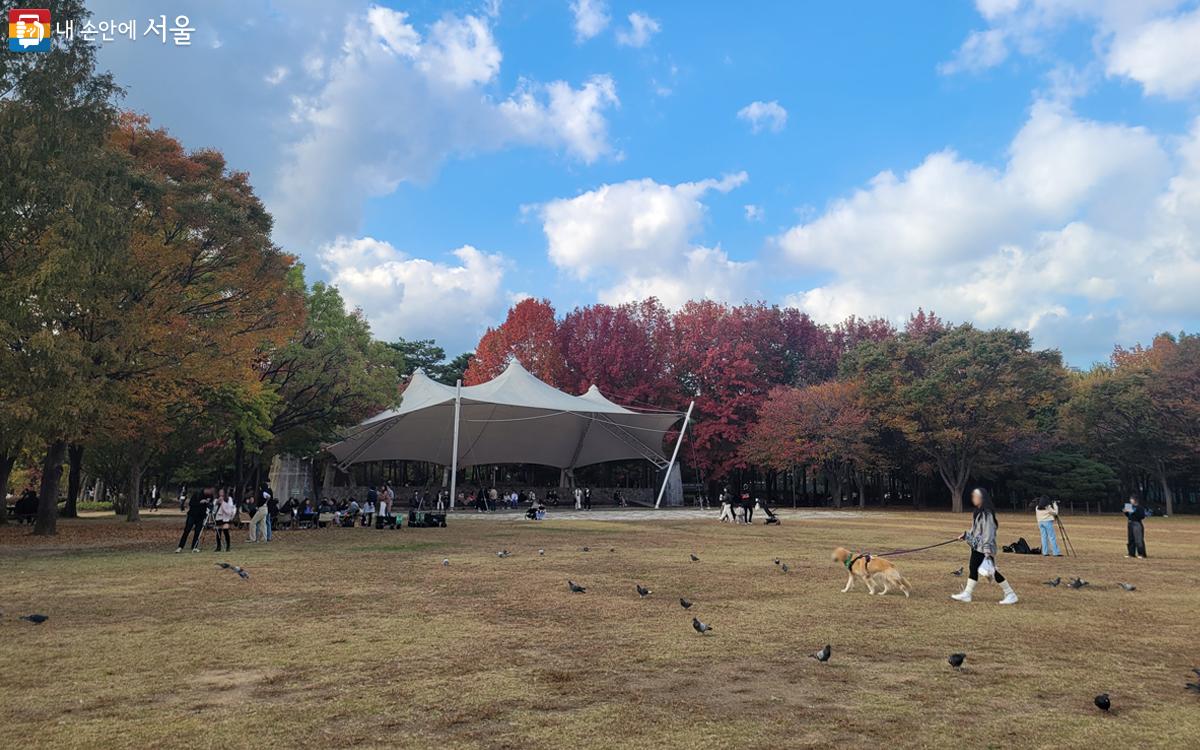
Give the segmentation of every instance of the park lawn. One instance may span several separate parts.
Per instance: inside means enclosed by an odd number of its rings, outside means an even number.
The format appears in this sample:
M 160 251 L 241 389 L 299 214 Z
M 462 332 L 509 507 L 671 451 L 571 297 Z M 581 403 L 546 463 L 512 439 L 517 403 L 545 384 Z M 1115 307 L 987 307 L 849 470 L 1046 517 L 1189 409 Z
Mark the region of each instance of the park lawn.
M 27 527 L 0 526 L 0 745 L 7 747 L 276 747 L 594 748 L 1001 747 L 1195 747 L 1200 734 L 1200 696 L 1183 690 L 1192 666 L 1200 666 L 1200 519 L 1180 517 L 1147 521 L 1148 561 L 1124 559 L 1124 520 L 1116 516 L 1066 518 L 1078 559 L 1001 555 L 998 563 L 1023 599 L 1016 607 L 998 607 L 999 587 L 983 582 L 970 606 L 948 600 L 963 582 L 949 573 L 967 561 L 960 543 L 894 559 L 915 587 L 913 599 L 840 593 L 845 573 L 828 558 L 834 545 L 878 551 L 929 544 L 955 536 L 967 518 L 944 513 L 876 512 L 797 520 L 784 512 L 781 527 L 737 527 L 693 520 L 609 521 L 597 520 L 531 522 L 451 517 L 449 529 L 388 531 L 336 529 L 279 533 L 271 545 L 249 545 L 239 533 L 233 554 L 173 554 L 179 519 L 154 517 L 135 526 L 108 519 L 63 520 L 55 540 L 29 538 Z M 1038 537 L 1032 517 L 1001 515 L 1000 541 Z M 1051 576 L 1081 576 L 1093 584 L 1079 591 L 1040 585 Z M 1112 694 L 1113 715 L 1101 715 L 1091 704 L 1100 691 Z M 967 668 L 957 673 L 944 661 L 949 652 L 966 651 Z M 213 565 L 218 559 L 244 565 L 249 582 Z M 691 630 L 692 613 L 716 628 L 707 638 Z M 834 647 L 830 664 L 806 657 L 827 642 Z M 51 621 L 37 627 L 15 618 L 30 612 L 46 613 Z M 569 594 L 567 578 L 589 587 L 587 594 Z M 635 581 L 655 590 L 645 601 L 634 593 Z M 696 602 L 690 613 L 678 606 L 681 594 Z M 776 556 L 790 563 L 789 575 L 772 564 Z M 1137 592 L 1122 592 L 1117 581 L 1134 582 Z

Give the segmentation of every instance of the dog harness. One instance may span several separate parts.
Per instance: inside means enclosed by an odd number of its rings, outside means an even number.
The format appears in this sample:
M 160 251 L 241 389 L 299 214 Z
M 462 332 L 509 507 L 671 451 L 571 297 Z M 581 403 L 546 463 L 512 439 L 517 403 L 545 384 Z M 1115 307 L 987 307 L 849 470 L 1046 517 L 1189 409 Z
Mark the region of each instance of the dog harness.
M 860 553 L 860 554 L 850 557 L 845 564 L 848 571 L 852 571 L 852 565 L 860 559 L 865 559 L 864 570 L 869 573 L 869 564 L 871 560 L 871 555 L 868 553 Z

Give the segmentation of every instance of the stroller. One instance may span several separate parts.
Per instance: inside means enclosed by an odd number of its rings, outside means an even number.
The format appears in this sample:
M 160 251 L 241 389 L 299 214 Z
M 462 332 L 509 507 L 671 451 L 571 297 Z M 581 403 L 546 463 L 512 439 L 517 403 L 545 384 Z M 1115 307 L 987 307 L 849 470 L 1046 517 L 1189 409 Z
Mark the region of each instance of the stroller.
M 762 511 L 766 517 L 764 523 L 766 525 L 777 525 L 781 524 L 780 519 L 775 515 L 761 498 L 756 498 L 755 502 L 758 509 Z

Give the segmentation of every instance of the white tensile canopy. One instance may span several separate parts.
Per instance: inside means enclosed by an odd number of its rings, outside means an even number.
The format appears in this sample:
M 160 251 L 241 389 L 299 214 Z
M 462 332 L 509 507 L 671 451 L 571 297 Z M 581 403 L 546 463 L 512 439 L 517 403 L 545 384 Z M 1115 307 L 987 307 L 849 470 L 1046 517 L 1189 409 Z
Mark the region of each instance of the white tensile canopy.
M 607 400 L 594 385 L 584 394 L 577 397 L 561 391 L 536 378 L 514 359 L 499 376 L 481 385 L 452 387 L 436 382 L 417 369 L 404 392 L 399 407 L 373 416 L 352 429 L 345 438 L 327 449 L 343 467 L 365 461 L 405 459 L 427 461 L 453 467 L 497 463 L 533 463 L 568 469 L 615 460 L 645 459 L 670 472 L 682 438 L 682 430 L 670 460 L 663 452 L 663 437 L 678 421 L 691 413 L 634 411 Z M 451 499 L 455 497 L 452 471 Z

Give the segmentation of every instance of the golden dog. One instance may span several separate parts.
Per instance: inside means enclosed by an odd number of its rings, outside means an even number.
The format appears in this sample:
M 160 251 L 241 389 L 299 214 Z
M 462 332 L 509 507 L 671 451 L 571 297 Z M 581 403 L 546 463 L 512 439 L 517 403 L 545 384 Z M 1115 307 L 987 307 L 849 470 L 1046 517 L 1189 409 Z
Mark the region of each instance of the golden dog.
M 849 576 L 842 593 L 850 591 L 856 580 L 862 580 L 870 594 L 886 594 L 894 587 L 901 591 L 907 599 L 913 589 L 892 562 L 883 558 L 862 554 L 855 554 L 842 547 L 838 547 L 833 551 L 832 560 L 841 564 L 847 569 Z

